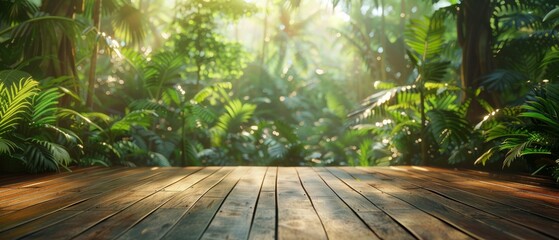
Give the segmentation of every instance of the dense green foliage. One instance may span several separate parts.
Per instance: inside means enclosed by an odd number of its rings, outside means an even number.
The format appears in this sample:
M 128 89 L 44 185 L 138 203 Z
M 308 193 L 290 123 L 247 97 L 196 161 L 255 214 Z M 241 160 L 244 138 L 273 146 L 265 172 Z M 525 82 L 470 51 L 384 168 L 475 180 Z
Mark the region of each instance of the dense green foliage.
M 512 167 L 517 170 L 558 175 L 559 89 L 556 85 L 559 46 L 557 36 L 557 1 L 477 1 L 473 0 L 408 2 L 403 0 L 361 1 L 297 1 L 189 0 L 168 2 L 164 0 L 91 0 L 79 1 L 25 0 L 0 2 L 0 156 L 2 164 L 24 168 L 31 172 L 56 171 L 76 165 L 178 166 L 199 165 L 374 165 L 415 164 L 502 167 Z

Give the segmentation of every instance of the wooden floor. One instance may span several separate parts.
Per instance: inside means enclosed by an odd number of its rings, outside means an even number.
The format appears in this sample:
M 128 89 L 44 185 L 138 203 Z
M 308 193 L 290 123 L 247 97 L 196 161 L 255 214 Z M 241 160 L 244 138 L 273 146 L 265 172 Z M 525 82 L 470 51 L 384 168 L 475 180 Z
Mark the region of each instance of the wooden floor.
M 187 168 L 97 168 L 81 169 L 74 172 L 39 176 L 0 176 L 0 239 L 162 239 L 386 239 L 557 239 L 559 235 L 559 189 L 547 186 L 554 182 L 530 177 L 505 177 L 480 172 L 412 167 L 361 168 L 339 167 L 314 168 L 306 167 L 191 167 Z

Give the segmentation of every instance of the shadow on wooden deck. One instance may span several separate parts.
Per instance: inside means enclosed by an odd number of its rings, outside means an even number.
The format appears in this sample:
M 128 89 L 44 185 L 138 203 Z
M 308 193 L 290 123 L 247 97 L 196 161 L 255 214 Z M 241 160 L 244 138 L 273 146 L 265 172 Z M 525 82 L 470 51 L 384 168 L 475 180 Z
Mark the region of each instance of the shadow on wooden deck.
M 366 239 L 469 239 L 473 238 L 508 239 L 552 239 L 559 237 L 559 189 L 550 187 L 553 182 L 536 178 L 508 176 L 508 180 L 520 180 L 521 182 L 503 180 L 502 177 L 480 172 L 416 167 L 379 167 L 361 168 L 339 167 L 189 167 L 185 168 L 98 168 L 80 169 L 72 173 L 52 174 L 35 177 L 15 175 L 0 177 L 0 239 L 114 239 Z

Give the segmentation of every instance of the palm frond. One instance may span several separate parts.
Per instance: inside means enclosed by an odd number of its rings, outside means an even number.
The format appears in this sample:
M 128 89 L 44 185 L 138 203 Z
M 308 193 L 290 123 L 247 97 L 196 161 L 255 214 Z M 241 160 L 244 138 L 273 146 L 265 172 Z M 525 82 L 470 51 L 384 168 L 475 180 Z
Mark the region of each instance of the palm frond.
M 294 128 L 290 125 L 282 121 L 274 121 L 274 126 L 276 131 L 280 134 L 277 136 L 285 138 L 288 142 L 294 144 L 299 142 L 299 138 L 296 133 Z
M 0 136 L 0 155 L 5 154 L 11 154 L 14 150 L 19 148 L 17 144 L 9 139 L 5 139 Z
M 25 21 L 29 19 L 39 10 L 37 6 L 34 1 L 24 0 L 18 1 L 0 1 L 0 23 L 4 23 L 7 25 L 13 25 L 17 23 Z
M 68 153 L 61 146 L 51 142 L 32 138 L 26 142 L 27 146 L 24 152 L 24 162 L 29 172 L 52 171 L 59 171 L 61 166 L 65 166 L 70 163 L 71 160 Z
M 19 125 L 21 120 L 23 119 L 21 115 L 29 111 L 32 104 L 32 98 L 38 93 L 38 84 L 36 81 L 29 79 L 22 79 L 19 83 L 9 86 L 5 86 L 4 83 L 0 82 L 0 102 L 3 102 L 0 106 L 0 136 L 14 129 Z
M 213 137 L 213 142 L 216 146 L 220 146 L 224 134 L 231 132 L 236 132 L 240 130 L 241 125 L 250 119 L 256 108 L 256 105 L 250 104 L 244 104 L 238 100 L 234 100 L 225 105 L 226 112 L 219 117 L 216 125 L 211 130 Z
M 451 145 L 459 145 L 467 141 L 471 133 L 471 128 L 467 120 L 461 116 L 456 111 L 439 109 L 433 109 L 426 113 L 429 118 L 430 124 L 428 125 L 428 129 L 434 137 L 438 144 L 444 147 Z
M 147 33 L 148 25 L 147 20 L 142 12 L 130 3 L 126 3 L 118 7 L 120 8 L 112 15 L 112 23 L 116 31 L 118 36 L 121 36 L 123 40 L 133 44 L 138 44 L 142 42 L 145 38 Z
M 443 37 L 445 30 L 444 24 L 442 24 L 436 19 L 423 18 L 423 19 L 412 19 L 408 28 L 405 33 L 406 39 L 406 43 L 422 60 L 431 59 L 437 56 L 443 49 L 444 43 L 444 39 Z
M 58 100 L 62 95 L 54 88 L 42 91 L 33 99 L 33 103 L 31 117 L 31 124 L 37 126 L 49 124 L 53 124 L 57 121 L 56 114 L 58 110 Z
M 379 107 L 388 103 L 394 102 L 401 94 L 412 93 L 417 93 L 416 85 L 408 85 L 406 86 L 397 86 L 391 89 L 383 90 L 373 94 L 368 97 L 362 101 L 361 108 L 347 115 L 350 118 L 364 119 L 370 117 L 374 110 Z
M 165 88 L 172 88 L 177 82 L 183 69 L 184 65 L 184 61 L 183 57 L 173 53 L 169 52 L 162 52 L 154 55 L 151 60 L 144 69 L 143 75 L 145 79 L 144 80 L 145 87 L 148 88 L 153 98 L 160 99 L 161 95 Z
M 105 114 L 97 112 L 85 113 L 80 113 L 74 110 L 63 108 L 59 110 L 58 116 L 63 117 L 74 117 L 82 121 L 83 121 L 95 129 L 101 131 L 101 132 L 105 132 L 104 128 L 95 123 L 95 120 L 99 119 L 107 124 L 112 118 Z
M 425 61 L 421 67 L 420 65 L 420 71 L 422 74 L 422 81 L 424 82 L 428 81 L 433 82 L 441 82 L 444 80 L 447 73 L 450 65 L 450 61 Z
M 497 69 L 485 76 L 482 81 L 482 85 L 490 91 L 502 92 L 507 90 L 511 90 L 520 84 L 523 84 L 527 79 L 527 77 L 521 73 L 513 70 L 503 69 Z
M 202 102 L 211 96 L 215 95 L 221 91 L 232 88 L 232 86 L 231 82 L 219 82 L 206 87 L 201 90 L 191 99 L 197 103 L 201 103 Z
M 194 119 L 198 120 L 207 124 L 214 122 L 217 118 L 214 112 L 210 109 L 201 105 L 197 104 L 193 104 L 190 109 L 193 117 L 194 117 Z
M 111 125 L 110 130 L 116 133 L 121 133 L 130 131 L 131 127 L 135 126 L 148 127 L 151 125 L 153 117 L 159 116 L 153 111 L 149 110 L 136 110 L 127 114 L 121 119 L 115 122 Z

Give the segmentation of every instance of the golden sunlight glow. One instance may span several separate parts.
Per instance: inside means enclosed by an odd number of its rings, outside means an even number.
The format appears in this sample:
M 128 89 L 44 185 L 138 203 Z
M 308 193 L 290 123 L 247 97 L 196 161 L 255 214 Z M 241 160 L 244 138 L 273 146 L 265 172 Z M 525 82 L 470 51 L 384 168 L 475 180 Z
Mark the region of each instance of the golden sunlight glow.
M 421 167 L 416 166 L 412 166 L 412 168 L 417 170 L 424 171 L 430 171 L 428 169 Z
M 408 172 L 408 170 L 400 167 L 393 166 L 389 166 L 390 169 L 399 171 Z

